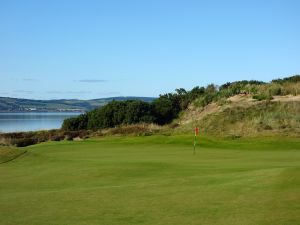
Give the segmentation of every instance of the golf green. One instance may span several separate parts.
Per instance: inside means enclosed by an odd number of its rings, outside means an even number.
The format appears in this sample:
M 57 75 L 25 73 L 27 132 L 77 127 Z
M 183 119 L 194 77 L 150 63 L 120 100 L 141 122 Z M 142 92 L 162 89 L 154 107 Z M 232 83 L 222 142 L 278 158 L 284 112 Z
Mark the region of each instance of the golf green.
M 11 161 L 0 164 L 0 225 L 126 225 L 139 224 L 172 225 L 216 224 L 233 225 L 263 224 L 276 225 L 300 224 L 300 141 L 295 138 L 247 138 L 233 139 L 207 137 L 200 139 L 195 155 L 193 155 L 193 136 L 168 136 L 159 135 L 146 137 L 114 137 L 77 141 L 49 142 L 20 149 L 25 153 Z

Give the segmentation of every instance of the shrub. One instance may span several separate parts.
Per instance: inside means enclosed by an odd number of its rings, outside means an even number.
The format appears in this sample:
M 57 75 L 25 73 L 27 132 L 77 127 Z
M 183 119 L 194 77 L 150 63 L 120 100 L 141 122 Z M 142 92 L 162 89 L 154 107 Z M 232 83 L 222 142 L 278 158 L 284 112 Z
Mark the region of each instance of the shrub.
M 281 95 L 282 93 L 282 86 L 277 84 L 274 84 L 269 87 L 269 92 L 270 96 Z
M 31 145 L 37 144 L 38 143 L 38 139 L 34 138 L 22 138 L 16 139 L 18 138 L 15 138 L 11 140 L 11 144 L 16 146 L 19 147 L 25 147 Z
M 266 100 L 272 100 L 273 98 L 271 95 L 261 94 L 257 95 L 253 95 L 253 99 L 255 99 L 259 101 Z
M 281 79 L 272 80 L 272 83 L 277 83 L 281 84 L 291 82 L 291 83 L 295 83 L 300 82 L 300 75 L 295 75 L 293 76 Z
M 88 118 L 87 114 L 82 114 L 77 117 L 69 118 L 64 120 L 62 127 L 63 130 L 69 130 L 73 131 L 87 129 L 88 119 Z
M 56 134 L 50 137 L 51 142 L 52 141 L 60 141 L 65 139 L 65 136 L 62 134 Z

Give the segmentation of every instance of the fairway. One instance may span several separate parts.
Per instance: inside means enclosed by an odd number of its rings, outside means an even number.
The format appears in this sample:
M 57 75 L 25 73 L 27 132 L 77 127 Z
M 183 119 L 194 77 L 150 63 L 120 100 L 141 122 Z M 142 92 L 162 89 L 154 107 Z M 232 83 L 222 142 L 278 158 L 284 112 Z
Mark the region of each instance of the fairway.
M 134 224 L 177 225 L 203 225 L 207 224 L 242 225 L 258 224 L 263 225 L 279 225 L 300 224 L 300 142 L 295 138 L 258 138 L 224 139 L 208 137 L 201 139 L 195 155 L 193 155 L 193 136 L 168 136 L 159 135 L 146 137 L 113 137 L 76 141 L 50 142 L 22 148 L 22 152 L 28 151 L 10 162 L 0 164 L 0 225 L 130 225 Z

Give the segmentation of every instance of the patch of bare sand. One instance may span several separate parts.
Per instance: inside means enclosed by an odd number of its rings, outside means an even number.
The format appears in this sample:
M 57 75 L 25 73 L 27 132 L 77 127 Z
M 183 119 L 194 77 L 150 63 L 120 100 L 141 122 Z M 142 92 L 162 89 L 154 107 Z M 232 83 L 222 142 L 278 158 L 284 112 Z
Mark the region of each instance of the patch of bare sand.
M 203 108 L 196 107 L 192 105 L 187 109 L 182 118 L 180 122 L 180 124 L 187 124 L 197 120 L 201 120 L 202 119 L 207 115 L 218 112 L 220 108 L 216 103 L 212 103 Z
M 236 95 L 229 98 L 227 100 L 232 103 L 247 102 L 253 102 L 254 100 L 251 95 L 247 94 L 238 94 L 240 95 Z

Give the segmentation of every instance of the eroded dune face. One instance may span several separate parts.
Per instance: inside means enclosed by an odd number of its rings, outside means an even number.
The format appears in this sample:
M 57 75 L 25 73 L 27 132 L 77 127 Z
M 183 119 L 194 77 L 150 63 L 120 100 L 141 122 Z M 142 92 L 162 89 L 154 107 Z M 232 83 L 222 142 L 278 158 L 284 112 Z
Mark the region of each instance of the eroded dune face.
M 193 104 L 180 116 L 178 123 L 181 125 L 177 128 L 184 131 L 191 128 L 188 127 L 199 126 L 201 130 L 210 133 L 215 133 L 223 135 L 231 133 L 243 136 L 246 135 L 255 135 L 265 133 L 271 134 L 280 133 L 293 136 L 296 135 L 300 135 L 300 125 L 298 117 L 300 113 L 300 95 L 273 96 L 273 100 L 264 100 L 260 101 L 253 99 L 252 95 L 244 94 L 240 94 L 231 97 L 222 102 L 211 103 L 204 107 L 198 107 Z

